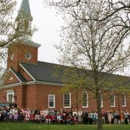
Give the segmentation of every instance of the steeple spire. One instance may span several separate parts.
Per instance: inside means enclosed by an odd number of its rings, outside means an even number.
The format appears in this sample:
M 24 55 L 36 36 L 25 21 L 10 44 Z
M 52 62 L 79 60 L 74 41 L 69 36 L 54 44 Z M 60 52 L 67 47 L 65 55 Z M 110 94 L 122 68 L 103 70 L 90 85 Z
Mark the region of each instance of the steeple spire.
M 17 28 L 16 29 L 16 33 L 21 34 L 25 34 L 21 36 L 23 37 L 19 37 L 23 39 L 31 40 L 31 35 L 32 37 L 31 30 L 32 30 L 31 27 L 32 18 L 30 9 L 29 0 L 22 0 L 22 1 L 18 14 L 16 18 Z
M 18 17 L 20 17 L 26 15 L 31 18 L 32 18 L 30 9 L 29 0 L 22 0 L 22 2 L 18 13 Z

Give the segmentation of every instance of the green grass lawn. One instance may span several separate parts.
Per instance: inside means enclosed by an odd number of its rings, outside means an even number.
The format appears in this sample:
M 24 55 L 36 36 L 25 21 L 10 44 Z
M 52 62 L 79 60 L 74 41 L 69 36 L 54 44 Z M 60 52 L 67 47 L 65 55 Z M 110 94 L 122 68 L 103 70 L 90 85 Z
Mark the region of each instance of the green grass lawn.
M 95 125 L 58 125 L 60 124 L 55 125 L 49 124 L 51 125 L 43 124 L 38 124 L 22 123 L 0 123 L 0 130 L 96 130 L 97 128 L 97 126 Z M 104 125 L 104 130 L 130 130 L 130 124 L 128 125 Z

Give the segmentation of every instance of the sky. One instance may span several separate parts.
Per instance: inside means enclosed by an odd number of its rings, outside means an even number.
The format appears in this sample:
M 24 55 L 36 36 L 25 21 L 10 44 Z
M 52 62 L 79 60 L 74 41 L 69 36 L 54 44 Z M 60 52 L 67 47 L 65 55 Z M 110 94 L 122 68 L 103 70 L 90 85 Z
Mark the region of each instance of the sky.
M 31 14 L 33 18 L 32 24 L 35 25 L 38 30 L 38 31 L 33 34 L 32 39 L 35 42 L 41 44 L 38 51 L 38 60 L 41 61 L 49 62 L 54 63 L 58 63 L 58 61 L 57 59 L 59 58 L 58 51 L 54 46 L 55 44 L 59 44 L 60 42 L 59 32 L 60 28 L 63 24 L 63 21 L 59 15 L 60 14 L 57 14 L 55 9 L 54 8 L 50 8 L 46 6 L 45 8 L 43 1 L 44 0 L 29 0 L 30 6 Z M 16 16 L 17 14 L 21 4 L 22 0 L 16 0 L 17 2 L 15 13 Z M 127 71 L 130 71 L 130 69 L 128 70 L 127 68 Z
M 49 62 L 54 63 L 58 63 L 58 61 L 57 59 L 59 58 L 58 51 L 54 46 L 55 44 L 59 44 L 60 42 L 59 32 L 60 28 L 63 24 L 63 21 L 60 15 L 59 17 L 59 14 L 57 14 L 55 9 L 46 6 L 45 8 L 43 1 L 44 0 L 29 0 L 30 6 L 31 14 L 33 18 L 33 25 L 35 25 L 38 30 L 39 31 L 35 32 L 32 38 L 33 41 L 37 43 L 41 44 L 41 47 L 39 47 L 38 56 L 38 60 L 41 61 Z M 16 0 L 17 2 L 16 10 L 16 14 L 20 7 L 22 0 Z M 126 68 L 126 70 L 124 70 L 123 75 L 129 75 L 130 68 Z
M 61 27 L 63 22 L 60 16 L 58 15 L 57 14 L 55 9 L 46 6 L 45 8 L 43 1 L 44 0 L 29 0 L 30 7 L 31 13 L 31 14 L 33 18 L 32 24 L 35 25 L 38 30 L 38 31 L 33 34 L 32 39 L 35 42 L 41 44 L 40 48 L 39 46 L 38 56 L 38 60 L 40 61 L 44 61 L 54 63 L 58 63 L 58 51 L 54 46 L 54 45 L 59 43 L 60 41 L 59 33 L 60 27 Z M 16 0 L 17 2 L 15 13 L 17 14 L 18 10 L 19 10 L 22 0 Z

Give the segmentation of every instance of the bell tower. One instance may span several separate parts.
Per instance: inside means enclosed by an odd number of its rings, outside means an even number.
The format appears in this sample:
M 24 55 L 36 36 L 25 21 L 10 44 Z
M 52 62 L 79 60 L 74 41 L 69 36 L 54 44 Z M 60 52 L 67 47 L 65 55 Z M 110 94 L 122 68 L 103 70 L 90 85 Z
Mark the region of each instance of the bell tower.
M 18 14 L 16 18 L 16 28 L 15 32 L 17 36 L 17 34 L 22 36 L 19 38 L 31 40 L 32 34 L 32 30 L 31 28 L 32 18 L 33 20 L 30 9 L 29 2 L 28 0 L 22 0 L 22 1 Z
M 18 36 L 8 47 L 8 55 L 7 64 L 7 68 L 11 67 L 16 71 L 18 72 L 20 67 L 19 68 L 19 63 L 21 62 L 26 63 L 37 64 L 38 58 L 38 49 L 40 46 L 40 44 L 36 43 L 31 40 L 32 36 L 32 32 L 31 28 L 32 18 L 30 9 L 29 2 L 28 0 L 22 0 L 22 1 L 18 14 L 16 18 L 16 26 L 15 35 Z

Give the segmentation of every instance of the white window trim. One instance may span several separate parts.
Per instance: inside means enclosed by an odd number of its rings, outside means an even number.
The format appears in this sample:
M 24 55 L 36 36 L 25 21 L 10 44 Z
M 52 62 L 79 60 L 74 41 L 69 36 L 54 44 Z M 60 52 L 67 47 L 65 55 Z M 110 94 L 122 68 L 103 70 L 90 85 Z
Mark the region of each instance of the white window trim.
M 14 53 L 12 53 L 10 57 L 11 62 L 14 58 Z
M 49 94 L 48 97 L 48 108 L 55 108 L 55 95 L 53 94 Z M 54 103 L 53 107 L 49 106 L 50 96 L 53 96 L 53 103 Z
M 125 105 L 122 105 L 122 107 L 126 107 L 126 100 L 126 96 L 123 94 L 122 96 L 124 96 L 124 101 L 125 99 L 124 103 Z M 121 98 L 122 101 L 122 97 Z
M 85 92 L 87 94 L 87 106 L 84 106 L 82 105 L 82 108 L 88 108 L 88 93 L 85 91 L 82 92 L 82 94 Z M 82 95 L 81 95 L 82 96 Z M 81 97 L 82 98 L 82 97 Z
M 28 60 L 32 59 L 31 58 L 31 53 L 27 52 L 25 54 L 25 58 Z
M 7 90 L 6 93 L 6 99 L 8 103 L 9 101 L 9 95 L 12 95 L 14 97 L 15 93 L 14 94 L 14 90 Z M 12 102 L 14 102 L 14 98 L 13 99 L 12 97 Z
M 63 108 L 71 108 L 71 93 L 69 91 L 69 104 L 70 102 L 69 106 L 64 106 L 64 93 L 63 96 Z
M 111 105 L 110 107 L 115 107 L 115 94 L 114 93 L 111 93 L 110 97 L 113 94 L 114 95 L 114 105 L 113 106 L 110 104 Z M 110 103 L 112 103 L 110 102 Z M 111 100 L 111 99 L 110 99 Z

